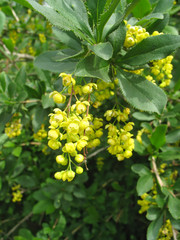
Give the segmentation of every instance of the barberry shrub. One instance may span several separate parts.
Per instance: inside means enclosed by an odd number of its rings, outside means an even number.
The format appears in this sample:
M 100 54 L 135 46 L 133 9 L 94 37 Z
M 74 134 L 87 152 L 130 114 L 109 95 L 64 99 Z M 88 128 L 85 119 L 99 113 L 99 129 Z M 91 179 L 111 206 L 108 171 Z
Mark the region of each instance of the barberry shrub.
M 14 239 L 59 239 L 63 237 L 67 239 L 119 239 L 119 229 L 131 232 L 122 234 L 122 239 L 177 239 L 178 235 L 180 214 L 179 183 L 179 105 L 177 101 L 179 94 L 178 60 L 174 51 L 180 47 L 180 37 L 174 25 L 179 4 L 171 0 L 147 1 L 140 0 L 126 1 L 115 0 L 111 1 L 81 0 L 48 0 L 44 1 L 26 0 L 16 0 L 10 8 L 5 0 L 2 5 L 0 31 L 10 28 L 9 38 L 2 38 L 2 55 L 7 56 L 7 65 L 3 62 L 6 70 L 0 74 L 1 85 L 0 96 L 4 104 L 1 108 L 0 117 L 3 124 L 1 130 L 5 132 L 0 139 L 2 143 L 1 152 L 2 189 L 1 200 L 7 203 L 11 201 L 20 207 L 24 218 L 15 227 L 6 232 L 2 229 L 3 237 L 7 238 L 14 233 L 21 224 L 30 219 L 32 224 L 39 222 L 36 230 L 32 230 L 27 224 L 19 230 Z M 140 233 L 134 225 L 138 212 L 132 212 L 131 207 L 138 208 L 136 201 L 139 206 L 139 214 L 146 214 L 147 235 Z M 28 8 L 26 17 L 19 18 L 15 11 L 18 6 L 15 2 L 19 3 Z M 8 26 L 4 25 L 6 17 L 17 21 L 17 29 L 13 27 L 14 22 L 10 20 Z M 8 214 L 16 213 L 15 205 L 8 208 Z M 33 64 L 28 62 L 22 66 L 20 59 L 30 61 L 35 60 Z M 34 10 L 43 15 L 48 20 L 36 16 Z M 174 15 L 174 19 L 168 25 L 169 15 Z M 32 38 L 27 37 L 26 29 L 31 34 Z M 19 29 L 25 29 L 23 35 Z M 14 77 L 15 69 L 19 71 Z M 173 78 L 173 64 L 175 67 Z M 6 216 L 3 210 L 2 217 Z M 140 221 L 145 220 L 139 216 Z M 134 197 L 136 192 L 139 197 Z M 42 215 L 45 211 L 46 217 Z M 139 175 L 138 180 L 135 174 Z

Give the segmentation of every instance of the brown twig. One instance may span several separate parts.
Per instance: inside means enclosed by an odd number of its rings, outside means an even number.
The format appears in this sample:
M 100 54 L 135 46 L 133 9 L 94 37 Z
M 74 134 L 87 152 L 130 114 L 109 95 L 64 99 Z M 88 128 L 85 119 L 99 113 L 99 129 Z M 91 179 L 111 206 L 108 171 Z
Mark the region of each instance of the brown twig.
M 6 237 L 8 237 L 22 224 L 30 218 L 33 214 L 31 211 L 27 216 L 26 216 L 13 227 L 6 235 Z
M 153 156 L 152 159 L 152 169 L 155 174 L 157 180 L 160 186 L 160 187 L 164 187 L 165 186 L 161 178 L 160 177 L 156 164 L 155 158 Z
M 160 186 L 161 187 L 167 187 L 163 182 L 161 178 L 160 177 L 156 164 L 155 158 L 153 156 L 152 159 L 152 169 Z M 171 191 L 169 190 L 168 190 L 171 195 L 176 198 L 175 194 Z

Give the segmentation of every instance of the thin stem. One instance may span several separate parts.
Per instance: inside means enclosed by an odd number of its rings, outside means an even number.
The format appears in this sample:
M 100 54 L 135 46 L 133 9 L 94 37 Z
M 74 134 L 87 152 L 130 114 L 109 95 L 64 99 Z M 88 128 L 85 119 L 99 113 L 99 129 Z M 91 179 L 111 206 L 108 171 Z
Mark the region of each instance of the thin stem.
M 30 218 L 33 214 L 31 211 L 27 216 L 26 216 L 13 227 L 6 235 L 6 237 L 8 237 L 22 224 Z

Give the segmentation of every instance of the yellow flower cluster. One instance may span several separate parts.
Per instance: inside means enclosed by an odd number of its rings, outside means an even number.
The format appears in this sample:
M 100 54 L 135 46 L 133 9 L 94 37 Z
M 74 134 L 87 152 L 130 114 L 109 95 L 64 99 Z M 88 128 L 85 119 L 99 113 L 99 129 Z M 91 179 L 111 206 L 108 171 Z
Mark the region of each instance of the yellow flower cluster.
M 6 124 L 5 131 L 6 135 L 10 138 L 13 138 L 21 134 L 22 125 L 21 123 L 21 119 L 19 118 L 19 114 L 15 113 L 17 114 L 14 114 L 11 121 Z
M 124 45 L 126 48 L 129 48 L 133 46 L 141 41 L 146 38 L 150 36 L 150 35 L 147 31 L 146 33 L 146 29 L 141 27 L 142 26 L 131 26 L 129 23 L 128 25 L 126 20 L 125 22 L 127 30 L 126 35 L 126 36 L 125 40 Z
M 118 127 L 113 123 L 114 124 L 107 124 L 105 128 L 108 129 L 108 140 L 107 142 L 110 146 L 108 148 L 109 153 L 116 156 L 119 162 L 120 161 L 124 160 L 124 158 L 129 158 L 132 156 L 132 152 L 134 148 L 134 139 L 131 137 L 134 135 L 129 132 L 133 129 L 134 122 L 128 122 L 122 127 L 118 129 Z M 116 110 L 116 109 L 105 111 L 107 112 L 103 115 L 105 116 L 107 121 L 111 121 L 112 118 L 116 118 L 115 119 L 114 123 L 116 120 L 118 123 L 117 125 L 119 126 L 119 121 L 124 122 L 128 120 L 128 116 L 130 112 L 130 108 L 125 108 L 122 113 L 120 110 Z
M 173 236 L 172 227 L 171 223 L 169 219 L 167 219 L 164 225 L 160 228 L 158 238 L 158 240 L 171 240 Z
M 12 187 L 12 192 L 13 190 L 12 194 L 13 198 L 12 197 L 12 202 L 20 202 L 21 201 L 23 196 L 21 190 L 20 189 L 20 185 L 15 185 L 17 186 Z
M 139 200 L 137 201 L 138 205 L 142 206 L 141 207 L 139 211 L 140 215 L 141 214 L 145 212 L 149 209 L 150 206 L 155 205 L 156 205 L 155 198 L 156 200 L 157 193 L 157 189 L 156 189 L 157 187 L 155 183 L 152 188 L 150 193 L 145 193 L 142 195 L 141 196 L 141 200 Z
M 101 171 L 103 167 L 104 163 L 104 158 L 102 157 L 98 157 L 96 163 L 98 171 Z
M 172 74 L 173 65 L 171 64 L 173 57 L 174 56 L 170 55 L 163 59 L 151 62 L 152 66 L 150 68 L 150 72 L 147 76 L 146 74 L 144 70 L 145 69 L 134 70 L 136 71 L 129 71 L 136 74 L 143 75 L 145 78 L 153 83 L 156 83 L 156 81 L 161 84 L 159 86 L 162 88 L 169 86 L 170 82 L 172 78 Z M 128 48 L 132 47 L 144 39 L 149 37 L 159 35 L 164 33 L 159 33 L 158 31 L 154 31 L 151 35 L 147 32 L 146 33 L 146 29 L 139 26 L 132 26 L 125 21 L 126 27 L 127 29 L 126 36 L 124 44 L 124 47 Z
M 9 36 L 13 44 L 15 45 L 18 39 L 18 35 L 16 31 L 15 30 L 11 30 L 13 31 L 10 31 Z
M 113 92 L 114 86 L 114 84 L 112 83 L 107 83 L 102 80 L 98 79 L 97 82 L 97 90 L 94 94 L 94 95 L 96 99 L 95 103 L 92 105 L 96 108 L 97 108 L 102 105 L 102 103 L 105 99 L 109 99 L 110 97 L 114 95 L 114 90 Z
M 46 42 L 46 38 L 44 34 L 43 33 L 39 33 L 39 39 L 41 43 L 45 43 Z
M 93 116 L 89 114 L 90 100 L 90 94 L 94 88 L 94 83 L 89 83 L 82 87 L 81 92 L 83 99 L 81 95 L 81 100 L 78 100 L 75 89 L 76 80 L 69 74 L 61 73 L 62 80 L 64 86 L 70 88 L 71 93 L 70 94 L 66 109 L 63 111 L 58 108 L 54 108 L 54 113 L 50 113 L 50 129 L 48 133 L 48 146 L 54 150 L 61 148 L 63 153 L 56 157 L 56 162 L 63 166 L 67 165 L 67 169 L 63 171 L 55 173 L 55 178 L 59 180 L 61 179 L 64 181 L 72 181 L 75 176 L 75 172 L 70 168 L 72 163 L 75 167 L 77 174 L 81 174 L 84 169 L 76 164 L 81 164 L 86 161 L 87 148 L 92 148 L 96 147 L 101 143 L 99 138 L 103 135 L 103 129 L 101 128 L 103 125 L 101 118 L 93 118 Z M 50 95 L 56 103 L 65 103 L 66 97 L 61 93 L 54 91 Z M 73 104 L 71 104 L 73 95 L 77 101 Z
M 151 74 L 155 77 L 158 82 L 161 82 L 159 86 L 162 88 L 163 88 L 169 85 L 172 78 L 172 74 L 171 74 L 173 69 L 173 65 L 171 64 L 173 57 L 174 56 L 170 55 L 163 59 L 155 61 L 152 61 Z M 152 79 L 152 76 L 151 77 Z
M 138 131 L 136 138 L 137 141 L 142 144 L 142 138 L 141 138 L 143 133 L 147 133 L 148 135 L 149 131 L 149 130 L 145 128 L 142 128 L 142 129 Z
M 43 141 L 41 140 L 47 137 L 47 130 L 46 132 L 44 124 L 42 124 L 40 130 L 39 128 L 38 132 L 33 134 L 34 139 L 39 141 Z

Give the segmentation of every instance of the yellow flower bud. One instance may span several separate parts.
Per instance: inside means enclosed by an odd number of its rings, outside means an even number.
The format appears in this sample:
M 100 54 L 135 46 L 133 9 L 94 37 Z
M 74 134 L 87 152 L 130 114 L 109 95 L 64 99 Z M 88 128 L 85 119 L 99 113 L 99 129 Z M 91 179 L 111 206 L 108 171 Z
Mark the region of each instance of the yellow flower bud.
M 78 174 L 82 174 L 83 172 L 83 168 L 79 166 L 76 168 L 76 173 Z
M 57 157 L 56 155 L 56 161 L 59 165 L 60 164 L 64 166 L 68 164 L 68 160 L 62 155 L 58 155 Z
M 48 137 L 55 140 L 59 137 L 59 131 L 56 129 L 51 129 L 48 133 Z
M 62 177 L 62 172 L 57 172 L 54 174 L 54 178 L 58 180 L 60 180 Z
M 75 161 L 79 163 L 83 162 L 84 160 L 84 156 L 81 154 L 77 154 L 75 158 Z

